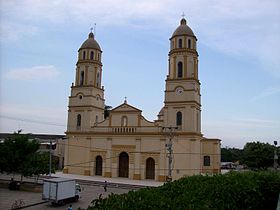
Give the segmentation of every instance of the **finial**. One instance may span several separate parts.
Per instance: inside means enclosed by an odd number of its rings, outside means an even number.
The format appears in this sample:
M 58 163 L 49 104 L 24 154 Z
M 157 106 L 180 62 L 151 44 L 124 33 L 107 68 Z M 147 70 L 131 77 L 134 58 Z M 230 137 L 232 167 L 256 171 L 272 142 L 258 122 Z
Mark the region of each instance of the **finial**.
M 91 32 L 89 34 L 89 38 L 94 38 L 94 35 L 92 31 L 94 29 L 92 27 L 90 28 Z
M 182 18 L 186 17 L 185 16 L 184 11 L 182 14 Z
M 187 20 L 186 22 L 184 11 L 182 14 L 182 18 L 180 22 L 181 25 L 186 25 L 187 24 Z
M 126 105 L 127 101 L 127 97 L 125 95 L 124 99 L 125 98 L 124 102 Z
M 94 34 L 96 37 L 96 23 L 94 23 Z

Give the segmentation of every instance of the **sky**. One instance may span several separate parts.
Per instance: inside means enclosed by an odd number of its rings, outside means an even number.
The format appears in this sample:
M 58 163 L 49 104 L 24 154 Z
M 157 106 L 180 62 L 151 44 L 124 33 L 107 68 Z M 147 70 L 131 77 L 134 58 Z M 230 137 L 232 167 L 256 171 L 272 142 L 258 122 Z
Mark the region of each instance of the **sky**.
M 62 134 L 66 131 L 68 98 L 71 84 L 74 80 L 78 49 L 87 38 L 91 27 L 95 26 L 95 37 L 103 51 L 103 73 L 102 84 L 105 88 L 105 103 L 113 107 L 120 105 L 126 96 L 128 103 L 142 110 L 145 118 L 152 121 L 157 119 L 157 114 L 163 106 L 165 82 L 168 69 L 169 38 L 178 26 L 184 12 L 187 23 L 192 29 L 198 39 L 199 67 L 199 78 L 201 83 L 202 119 L 202 132 L 205 137 L 222 139 L 222 146 L 242 148 L 248 141 L 272 142 L 277 140 L 280 145 L 280 0 L 265 1 L 261 0 L 144 0 L 140 1 L 128 0 L 47 0 L 0 0 L 0 132 L 12 132 L 22 129 L 24 133 Z

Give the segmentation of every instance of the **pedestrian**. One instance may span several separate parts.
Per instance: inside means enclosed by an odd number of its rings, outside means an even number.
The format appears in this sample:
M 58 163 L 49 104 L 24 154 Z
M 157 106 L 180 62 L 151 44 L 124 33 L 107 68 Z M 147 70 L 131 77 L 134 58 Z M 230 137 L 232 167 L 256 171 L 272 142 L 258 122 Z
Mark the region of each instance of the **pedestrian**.
M 105 181 L 104 186 L 104 191 L 107 192 L 107 181 Z
M 68 208 L 68 210 L 73 210 L 71 203 Z

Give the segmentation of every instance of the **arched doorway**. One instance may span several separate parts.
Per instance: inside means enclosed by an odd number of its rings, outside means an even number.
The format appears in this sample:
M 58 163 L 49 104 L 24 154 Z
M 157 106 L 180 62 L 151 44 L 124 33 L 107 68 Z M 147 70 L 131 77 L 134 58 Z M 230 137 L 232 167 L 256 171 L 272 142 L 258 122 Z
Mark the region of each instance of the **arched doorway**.
M 96 175 L 102 176 L 102 157 L 98 155 L 96 158 L 96 161 L 95 174 Z
M 155 179 L 155 162 L 153 158 L 148 158 L 146 161 L 146 179 Z
M 129 174 L 129 157 L 127 153 L 126 152 L 122 152 L 119 156 L 119 177 L 124 177 L 128 178 Z

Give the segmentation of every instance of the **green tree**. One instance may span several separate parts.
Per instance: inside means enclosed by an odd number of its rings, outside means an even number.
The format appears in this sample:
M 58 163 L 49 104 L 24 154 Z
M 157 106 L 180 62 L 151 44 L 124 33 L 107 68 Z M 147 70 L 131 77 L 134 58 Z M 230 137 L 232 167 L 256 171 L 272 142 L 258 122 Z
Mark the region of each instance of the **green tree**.
M 267 143 L 255 142 L 250 142 L 245 144 L 244 148 L 243 163 L 247 165 L 249 168 L 256 169 L 266 169 L 269 167 L 273 166 L 274 150 L 274 146 Z
M 109 114 L 112 108 L 112 106 L 106 105 L 105 104 L 104 111 L 104 118 L 105 120 L 108 116 L 109 118 Z
M 250 171 L 248 172 L 232 172 L 222 175 L 207 176 L 197 175 L 182 178 L 159 187 L 149 187 L 135 191 L 131 191 L 125 194 L 110 194 L 107 198 L 102 198 L 101 195 L 97 199 L 93 200 L 86 210 L 107 210 L 111 209 L 118 210 L 136 210 L 151 209 L 155 210 L 170 209 L 175 210 L 190 209 L 194 210 L 201 209 L 236 210 L 238 209 L 259 210 L 263 209 L 270 210 L 276 210 L 280 188 L 280 173 L 273 171 L 254 172 Z
M 24 164 L 24 168 L 22 171 L 22 175 L 25 176 L 30 176 L 34 175 L 38 176 L 42 174 L 48 174 L 49 172 L 49 152 L 37 152 L 30 156 L 30 157 L 26 163 Z M 55 167 L 56 159 L 54 158 L 52 158 L 52 167 L 51 172 L 54 173 L 55 171 Z
M 29 135 L 27 134 L 20 134 L 20 132 L 16 133 L 14 133 L 12 137 L 5 139 L 3 143 L 1 143 L 0 161 L 1 159 L 0 170 L 1 172 L 6 171 L 4 172 L 15 174 L 13 173 L 18 173 L 22 174 L 23 171 L 26 164 L 32 156 L 39 148 L 39 142 L 36 140 L 29 140 Z
M 221 161 L 224 162 L 232 162 L 241 161 L 243 158 L 243 150 L 241 149 L 235 148 L 231 148 L 225 147 L 227 148 L 221 148 Z

